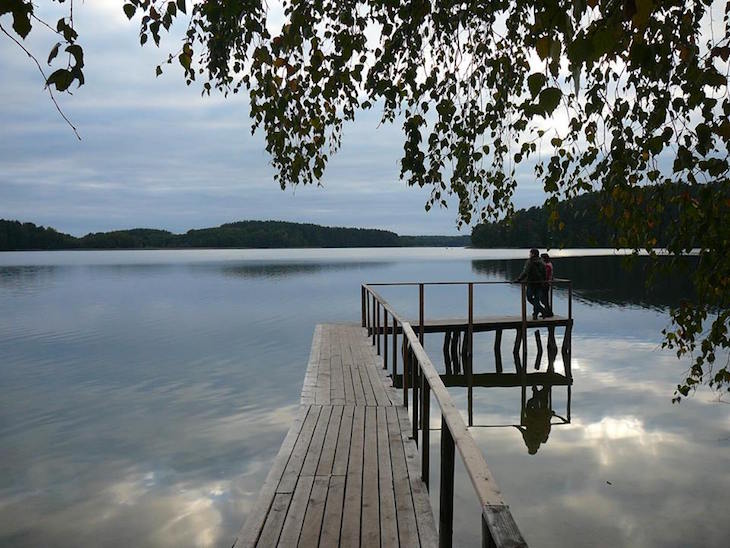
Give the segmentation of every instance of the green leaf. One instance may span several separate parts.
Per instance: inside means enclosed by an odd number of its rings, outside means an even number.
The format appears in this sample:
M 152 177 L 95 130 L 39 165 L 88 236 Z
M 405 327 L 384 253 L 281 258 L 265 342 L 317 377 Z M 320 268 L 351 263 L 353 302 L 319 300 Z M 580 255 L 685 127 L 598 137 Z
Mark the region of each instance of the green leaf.
M 541 73 L 533 73 L 528 77 L 527 82 L 529 90 L 533 99 L 536 97 L 545 84 L 547 79 L 545 75 Z
M 538 103 L 543 115 L 548 116 L 556 109 L 562 96 L 561 90 L 555 87 L 550 87 L 541 91 L 539 96 Z
M 58 69 L 51 74 L 48 78 L 46 82 L 46 86 L 54 85 L 57 91 L 61 92 L 66 91 L 71 84 L 73 80 L 73 78 L 70 71 L 65 69 Z
M 50 65 L 52 61 L 57 55 L 58 54 L 61 43 L 59 42 L 55 44 L 55 45 L 51 50 L 48 57 L 47 63 Z
M 80 68 L 84 66 L 83 51 L 81 47 L 77 44 L 71 44 L 65 48 L 65 51 L 72 55 L 74 58 L 76 67 Z
M 2 2 L 3 6 L 0 12 L 5 13 L 8 11 L 12 11 L 13 21 L 12 27 L 19 36 L 24 39 L 27 36 L 31 29 L 31 15 L 33 11 L 32 5 L 30 2 L 26 3 L 20 0 L 17 0 L 12 2 Z M 10 6 L 8 10 L 8 5 Z
M 537 40 L 536 45 L 536 49 L 537 53 L 541 60 L 545 59 L 549 56 L 551 43 L 551 39 L 546 37 L 542 37 Z
M 158 65 L 156 68 L 156 77 L 158 77 L 162 74 L 163 70 L 162 72 L 161 66 Z
M 182 13 L 186 14 L 186 1 L 184 0 L 177 0 L 177 7 Z
M 135 14 L 136 10 L 136 8 L 133 4 L 129 3 L 128 3 L 123 6 L 123 11 L 130 21 L 131 20 Z

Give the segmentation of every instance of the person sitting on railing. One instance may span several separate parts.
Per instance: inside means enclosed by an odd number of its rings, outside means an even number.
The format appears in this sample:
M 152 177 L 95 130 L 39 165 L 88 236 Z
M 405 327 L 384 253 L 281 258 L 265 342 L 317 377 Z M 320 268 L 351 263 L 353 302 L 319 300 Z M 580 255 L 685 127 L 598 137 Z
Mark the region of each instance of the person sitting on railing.
M 541 300 L 544 283 L 546 279 L 546 272 L 545 265 L 541 259 L 538 249 L 532 248 L 530 251 L 530 257 L 526 262 L 522 272 L 514 282 L 520 282 L 527 281 L 527 290 L 526 288 L 527 299 L 533 306 L 532 320 L 536 320 L 539 313 L 545 314 L 545 309 L 540 302 Z
M 542 300 L 544 311 L 543 317 L 552 317 L 553 315 L 550 296 L 551 290 L 551 284 L 549 283 L 545 283 L 543 287 L 542 296 Z M 546 271 L 545 282 L 550 282 L 553 280 L 553 266 L 548 253 L 542 253 L 541 258 L 545 266 Z

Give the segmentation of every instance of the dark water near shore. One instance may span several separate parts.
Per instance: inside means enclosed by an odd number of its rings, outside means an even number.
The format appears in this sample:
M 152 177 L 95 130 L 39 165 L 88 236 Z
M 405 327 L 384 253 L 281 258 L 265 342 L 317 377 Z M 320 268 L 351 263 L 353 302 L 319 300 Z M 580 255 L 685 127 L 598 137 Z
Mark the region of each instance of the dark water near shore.
M 315 324 L 359 320 L 361 282 L 506 279 L 521 268 L 523 251 L 411 250 L 183 251 L 0 253 L 0 546 L 229 546 L 247 515 L 296 410 Z M 730 527 L 726 519 L 730 492 L 730 407 L 703 390 L 680 405 L 671 405 L 671 394 L 687 365 L 659 349 L 660 331 L 667 323 L 666 306 L 676 303 L 687 288 L 681 279 L 666 279 L 652 292 L 644 291 L 642 261 L 631 274 L 620 270 L 620 257 L 555 258 L 556 275 L 575 279 L 571 423 L 552 425 L 547 441 L 531 456 L 519 430 L 520 388 L 477 388 L 474 434 L 530 546 L 726 546 Z M 457 466 L 456 546 L 478 541 L 478 512 L 466 474 Z M 476 289 L 476 314 L 518 313 L 519 293 L 514 287 Z M 446 287 L 427 289 L 426 315 L 463 315 L 467 295 Z M 417 291 L 412 288 L 382 292 L 405 316 L 415 316 Z M 475 339 L 475 371 L 493 371 L 491 334 Z M 566 415 L 567 388 L 553 387 L 553 410 Z M 426 348 L 438 366 L 442 364 L 441 337 L 427 337 Z M 504 337 L 505 370 L 510 370 L 510 338 Z M 450 390 L 465 411 L 465 389 Z M 566 293 L 555 293 L 556 311 L 565 306 Z M 432 454 L 437 459 L 439 436 L 432 432 Z M 438 463 L 432 464 L 432 483 L 437 484 Z

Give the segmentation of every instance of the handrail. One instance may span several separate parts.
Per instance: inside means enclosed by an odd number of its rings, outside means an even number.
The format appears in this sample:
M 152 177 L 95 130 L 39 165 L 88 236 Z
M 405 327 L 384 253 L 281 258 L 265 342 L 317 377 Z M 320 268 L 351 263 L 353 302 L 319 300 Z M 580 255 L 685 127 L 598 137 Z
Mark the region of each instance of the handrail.
M 454 453 L 457 447 L 481 506 L 483 546 L 522 547 L 527 545 L 522 537 L 489 469 L 483 454 L 476 444 L 438 373 L 422 345 L 424 329 L 424 299 L 423 286 L 428 285 L 456 285 L 460 282 L 409 282 L 402 284 L 362 284 L 362 325 L 372 337 L 380 354 L 380 334 L 384 340 L 383 367 L 387 368 L 388 350 L 388 313 L 392 319 L 393 353 L 392 363 L 394 380 L 397 373 L 397 337 L 399 324 L 404 338 L 402 358 L 403 362 L 403 406 L 408 407 L 409 380 L 412 387 L 413 438 L 418 445 L 418 430 L 421 429 L 421 476 L 428 488 L 430 478 L 429 446 L 430 426 L 430 393 L 434 395 L 441 411 L 441 453 L 439 537 L 440 546 L 447 547 L 452 545 L 453 519 Z M 417 336 L 410 323 L 402 318 L 395 310 L 372 286 L 391 286 L 392 285 L 419 286 L 419 332 Z M 465 282 L 469 289 L 467 375 L 471 375 L 473 323 L 473 285 L 480 285 L 512 282 Z M 522 331 L 526 331 L 525 304 L 525 283 L 522 287 L 523 310 Z M 381 330 L 380 311 L 382 307 L 384 324 Z M 568 284 L 572 296 L 572 284 Z M 526 356 L 526 345 L 522 349 Z
M 478 285 L 489 285 L 508 284 L 521 283 L 505 280 L 489 280 L 487 281 L 443 281 L 421 282 L 378 282 L 365 284 L 368 286 L 407 286 L 430 285 L 465 285 L 469 284 Z M 545 283 L 568 283 L 572 280 L 561 278 L 554 278 L 551 280 L 543 282 Z

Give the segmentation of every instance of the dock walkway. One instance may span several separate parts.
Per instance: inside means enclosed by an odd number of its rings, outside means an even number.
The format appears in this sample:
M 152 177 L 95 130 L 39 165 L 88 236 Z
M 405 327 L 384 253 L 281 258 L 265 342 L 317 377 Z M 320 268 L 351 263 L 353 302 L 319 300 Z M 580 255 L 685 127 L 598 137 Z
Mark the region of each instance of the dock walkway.
M 426 486 L 421 479 L 417 447 L 410 437 L 411 426 L 406 408 L 396 404 L 396 392 L 367 336 L 367 331 L 358 325 L 317 325 L 303 388 L 299 413 L 284 441 L 251 513 L 235 544 L 235 548 L 257 546 L 437 546 L 438 538 Z

